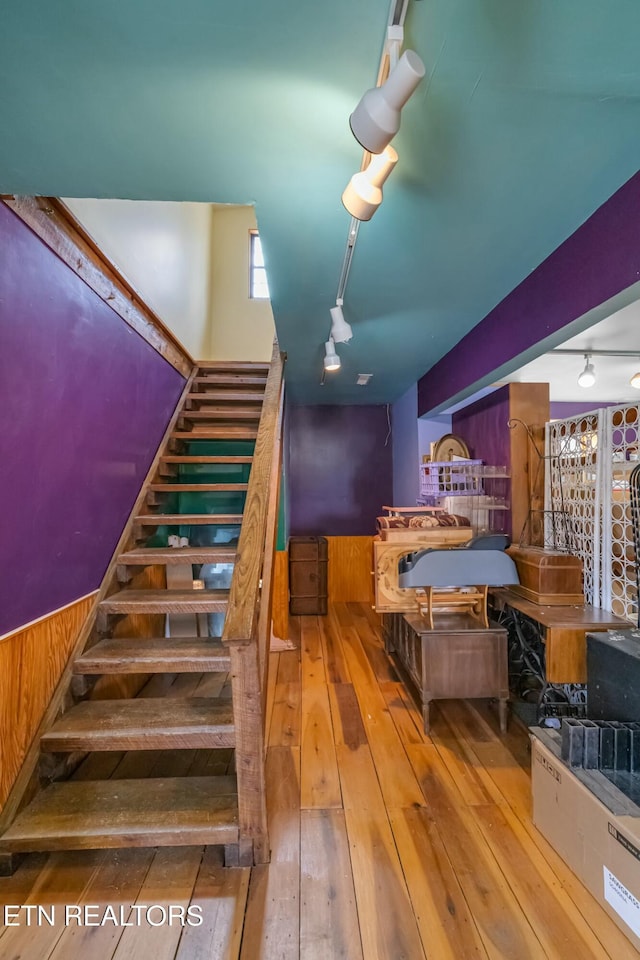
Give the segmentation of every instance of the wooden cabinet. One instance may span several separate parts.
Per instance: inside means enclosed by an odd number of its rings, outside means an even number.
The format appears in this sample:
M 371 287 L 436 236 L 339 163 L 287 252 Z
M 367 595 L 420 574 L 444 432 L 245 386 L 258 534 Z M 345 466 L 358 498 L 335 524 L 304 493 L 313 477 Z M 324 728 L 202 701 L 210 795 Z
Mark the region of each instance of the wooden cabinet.
M 464 612 L 438 615 L 431 629 L 420 616 L 397 614 L 383 615 L 383 631 L 387 652 L 395 652 L 420 694 L 425 732 L 429 732 L 429 714 L 431 701 L 439 699 L 458 699 L 496 697 L 499 701 L 501 731 L 506 732 L 508 692 L 507 636 L 505 629 L 492 623 L 488 629 L 483 628 L 474 617 Z

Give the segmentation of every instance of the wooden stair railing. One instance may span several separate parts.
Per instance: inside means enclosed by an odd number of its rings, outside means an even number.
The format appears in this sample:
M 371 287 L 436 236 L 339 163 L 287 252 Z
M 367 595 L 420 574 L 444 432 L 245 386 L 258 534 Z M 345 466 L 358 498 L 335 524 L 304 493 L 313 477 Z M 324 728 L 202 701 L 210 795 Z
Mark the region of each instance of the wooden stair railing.
M 104 581 L 96 605 L 30 752 L 30 762 L 0 819 L 0 873 L 10 871 L 13 854 L 27 851 L 203 843 L 224 843 L 228 863 L 259 863 L 269 859 L 264 770 L 264 712 L 270 631 L 271 577 L 275 544 L 282 449 L 283 361 L 275 342 L 271 364 L 201 363 L 192 372 Z M 54 778 L 73 770 L 82 754 L 129 751 L 176 750 L 175 776 L 148 774 L 153 780 L 96 779 L 53 783 L 37 792 L 31 772 L 55 769 Z M 235 564 L 230 589 L 169 589 L 138 589 L 141 571 L 174 570 L 178 564 Z M 130 636 L 128 624 L 145 620 L 144 635 L 158 628 L 157 614 L 215 615 L 227 612 L 223 636 Z M 157 697 L 167 674 L 222 675 L 230 671 L 231 701 L 194 692 L 182 700 Z M 175 547 L 158 546 L 157 529 L 190 526 L 234 526 L 240 530 L 238 543 Z M 235 749 L 236 776 L 202 776 L 197 761 L 193 771 L 182 773 L 185 750 Z M 195 493 L 246 498 L 241 513 L 175 513 L 175 498 Z M 134 691 L 109 700 L 92 698 L 93 685 L 116 675 L 152 681 L 137 700 Z M 186 465 L 206 469 L 249 471 L 248 482 L 182 482 L 180 471 Z M 209 386 L 230 405 L 221 424 L 216 404 L 210 417 L 184 418 L 182 431 L 176 428 L 180 418 L 209 393 Z M 260 419 L 249 430 L 233 414 L 238 389 L 260 405 Z M 224 440 L 225 451 L 209 456 L 195 441 Z M 256 438 L 252 453 L 239 453 L 235 441 Z M 115 621 L 122 627 L 112 636 Z M 233 452 L 225 453 L 230 438 Z
M 265 707 L 272 586 L 272 573 L 278 517 L 278 504 L 282 450 L 282 419 L 284 395 L 283 361 L 276 341 L 268 376 L 250 476 L 222 640 L 230 653 L 233 710 L 236 739 L 236 772 L 238 783 L 238 809 L 240 838 L 238 849 L 240 863 L 261 863 L 269 860 L 265 775 Z

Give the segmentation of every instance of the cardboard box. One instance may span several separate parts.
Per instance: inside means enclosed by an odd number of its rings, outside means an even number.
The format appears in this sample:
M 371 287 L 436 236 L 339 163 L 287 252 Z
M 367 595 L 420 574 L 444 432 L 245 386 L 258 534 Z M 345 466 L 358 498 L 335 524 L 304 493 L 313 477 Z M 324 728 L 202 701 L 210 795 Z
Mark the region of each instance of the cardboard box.
M 532 766 L 533 820 L 535 825 L 589 890 L 634 946 L 640 951 L 640 809 L 623 794 L 598 771 L 571 769 L 560 759 L 560 736 L 532 732 Z

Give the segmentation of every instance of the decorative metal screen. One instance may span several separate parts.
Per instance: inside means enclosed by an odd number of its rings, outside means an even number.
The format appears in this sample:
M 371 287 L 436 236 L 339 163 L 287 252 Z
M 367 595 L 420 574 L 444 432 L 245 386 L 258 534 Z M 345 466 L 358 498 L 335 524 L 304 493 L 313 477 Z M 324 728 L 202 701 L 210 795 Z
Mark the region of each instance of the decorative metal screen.
M 545 546 L 577 555 L 583 560 L 585 597 L 587 602 L 600 607 L 602 591 L 600 555 L 600 485 L 598 481 L 598 441 L 599 411 L 547 424 L 547 462 L 545 512 Z
M 638 614 L 637 599 L 636 561 L 630 497 L 630 475 L 639 458 L 639 422 L 637 405 L 624 405 L 601 410 L 602 432 L 602 455 L 601 470 L 602 492 L 602 582 L 603 604 L 615 614 L 636 623 Z
M 545 544 L 555 549 L 566 550 L 582 558 L 584 567 L 585 600 L 637 624 L 638 612 L 636 564 L 629 486 L 631 472 L 640 459 L 640 423 L 638 405 L 622 405 L 603 409 L 578 417 L 547 424 L 547 466 L 545 509 Z

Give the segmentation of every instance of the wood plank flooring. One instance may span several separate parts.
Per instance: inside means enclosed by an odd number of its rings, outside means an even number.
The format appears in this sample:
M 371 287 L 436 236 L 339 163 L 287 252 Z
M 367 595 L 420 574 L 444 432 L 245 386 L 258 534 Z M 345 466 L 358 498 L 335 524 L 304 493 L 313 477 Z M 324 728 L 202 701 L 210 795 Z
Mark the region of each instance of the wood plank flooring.
M 61 853 L 28 856 L 12 879 L 0 880 L 0 904 L 42 905 L 85 904 L 122 908 L 129 923 L 142 905 L 201 907 L 203 924 L 183 927 L 179 924 L 83 927 L 45 924 L 0 928 L 1 960 L 116 960 L 144 956 L 172 960 L 450 960 L 632 960 L 637 952 L 531 824 L 528 738 L 516 724 L 501 738 L 493 706 L 483 701 L 445 701 L 435 706 L 431 737 L 423 735 L 420 714 L 382 648 L 377 618 L 365 604 L 334 604 L 327 617 L 293 618 L 290 635 L 297 649 L 271 654 L 267 771 L 272 863 L 255 868 L 223 868 L 220 847 Z M 179 765 L 197 777 L 223 773 L 220 756 L 190 749 L 166 753 L 150 750 L 144 772 L 124 754 L 93 755 L 78 772 L 77 779 L 89 779 L 96 764 L 111 765 L 116 777 L 169 776 Z M 224 684 L 224 675 L 178 677 L 167 695 L 200 696 Z

